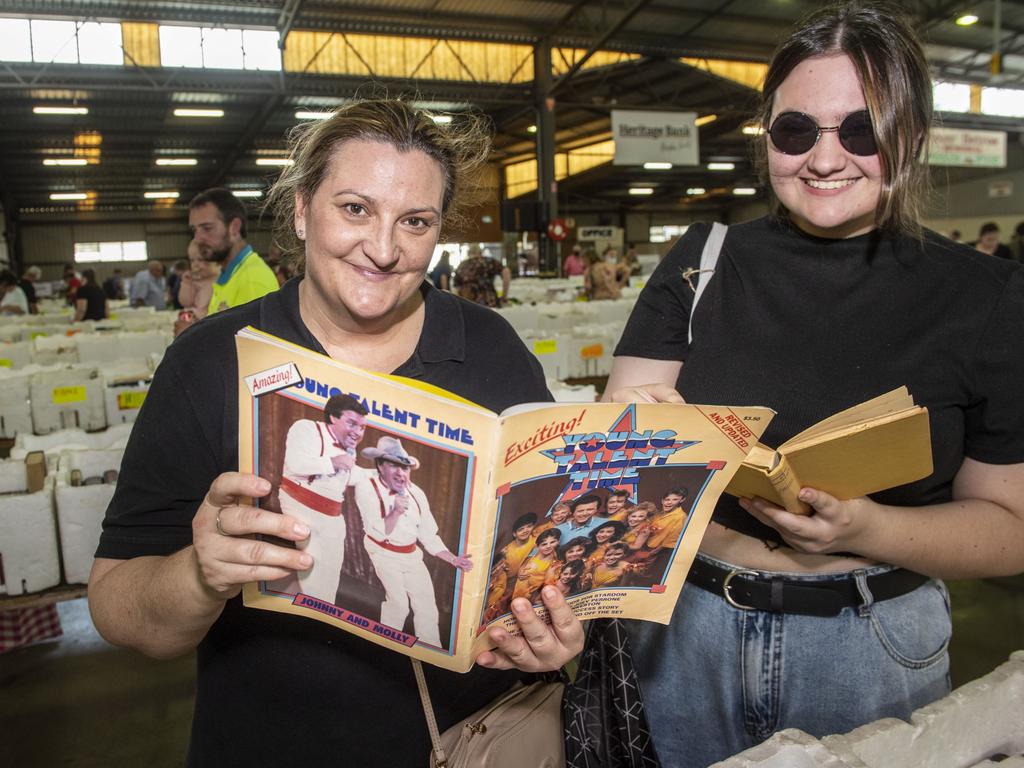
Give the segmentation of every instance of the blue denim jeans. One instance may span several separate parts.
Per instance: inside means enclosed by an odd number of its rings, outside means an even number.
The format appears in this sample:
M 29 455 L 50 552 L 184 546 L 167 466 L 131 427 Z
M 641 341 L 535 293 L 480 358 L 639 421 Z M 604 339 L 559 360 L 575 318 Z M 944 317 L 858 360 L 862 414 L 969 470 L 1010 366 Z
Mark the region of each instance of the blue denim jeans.
M 663 768 L 702 768 L 760 743 L 778 730 L 796 727 L 817 737 L 844 732 L 884 716 L 907 719 L 914 710 L 949 693 L 947 648 L 952 632 L 948 593 L 942 581 L 932 580 L 905 595 L 875 604 L 862 577 L 857 579 L 864 603 L 828 618 L 737 609 L 699 586 L 685 585 L 669 625 L 638 621 L 627 621 L 633 655 L 656 748 Z M 832 580 L 836 575 L 784 574 L 808 583 Z M 880 565 L 860 572 L 865 577 L 891 569 Z M 728 569 L 732 565 L 699 555 L 704 560 Z

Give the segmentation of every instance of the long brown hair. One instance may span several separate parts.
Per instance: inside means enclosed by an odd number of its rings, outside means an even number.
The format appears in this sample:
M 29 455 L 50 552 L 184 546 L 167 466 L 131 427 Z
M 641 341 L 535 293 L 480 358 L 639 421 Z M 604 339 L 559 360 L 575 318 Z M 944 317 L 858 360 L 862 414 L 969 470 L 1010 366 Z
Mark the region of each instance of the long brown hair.
M 384 98 L 354 101 L 341 107 L 325 120 L 297 126 L 289 136 L 291 165 L 286 168 L 268 193 L 265 208 L 274 212 L 275 245 L 302 270 L 304 263 L 304 246 L 293 231 L 297 196 L 308 202 L 325 179 L 335 150 L 348 140 L 367 140 L 388 144 L 403 152 L 419 150 L 436 160 L 443 170 L 445 183 L 442 205 L 442 234 L 460 223 L 459 209 L 473 203 L 478 184 L 478 172 L 487 158 L 490 148 L 490 129 L 484 118 L 474 114 L 461 114 L 449 124 L 436 123 L 430 113 L 417 109 L 402 99 Z
M 876 227 L 886 230 L 921 237 L 920 216 L 930 190 L 924 158 L 932 115 L 932 85 L 926 59 L 910 20 L 898 6 L 887 2 L 860 1 L 831 4 L 813 12 L 798 23 L 793 33 L 776 49 L 765 78 L 758 117 L 765 131 L 754 143 L 755 160 L 763 185 L 770 190 L 767 159 L 770 123 L 775 93 L 796 66 L 814 56 L 844 54 L 852 61 L 857 72 L 873 126 L 882 172 L 882 187 L 875 214 Z M 773 212 L 781 217 L 788 214 L 773 193 L 771 199 Z

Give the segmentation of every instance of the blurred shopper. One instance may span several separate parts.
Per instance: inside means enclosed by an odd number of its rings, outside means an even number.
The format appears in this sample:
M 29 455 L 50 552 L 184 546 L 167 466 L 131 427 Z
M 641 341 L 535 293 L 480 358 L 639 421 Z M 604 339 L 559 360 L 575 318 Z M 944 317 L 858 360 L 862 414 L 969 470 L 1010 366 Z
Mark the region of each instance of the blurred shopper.
M 28 310 L 30 314 L 38 314 L 38 301 L 35 289 L 34 283 L 41 278 L 41 269 L 37 266 L 30 266 L 24 271 L 22 279 L 17 283 L 25 294 L 28 304 Z
M 1010 247 L 1015 259 L 1019 262 L 1024 263 L 1024 220 L 1016 225 L 1014 237 L 1011 240 Z
M 102 284 L 103 290 L 109 300 L 122 300 L 126 298 L 124 287 L 124 279 L 122 270 L 119 268 L 115 268 L 111 277 L 108 277 Z
M 173 308 L 181 310 L 183 306 L 179 300 L 179 292 L 183 275 L 190 271 L 190 261 L 187 259 L 180 259 L 173 264 L 167 279 L 167 283 L 170 302 Z
M 68 263 L 64 269 L 63 278 L 65 286 L 67 302 L 74 307 L 75 295 L 81 283 L 81 277 L 76 271 L 73 263 Z
M 469 257 L 459 265 L 454 274 L 453 283 L 456 293 L 466 299 L 488 307 L 498 307 L 502 303 L 507 302 L 511 275 L 510 270 L 497 260 L 484 255 L 479 246 L 475 245 L 469 247 Z M 502 282 L 502 291 L 500 299 L 494 285 L 494 279 L 500 275 Z
M 29 310 L 27 299 L 24 292 L 18 285 L 18 281 L 14 273 L 9 270 L 3 270 L 0 274 L 0 314 L 11 315 L 23 315 L 28 314 Z
M 585 275 L 587 271 L 587 264 L 583 256 L 581 247 L 578 243 L 573 245 L 570 254 L 564 259 L 562 271 L 565 277 Z
M 109 316 L 107 296 L 97 281 L 94 270 L 87 269 L 82 271 L 83 283 L 77 290 L 74 321 L 91 320 L 96 321 L 105 319 Z
M 429 278 L 436 288 L 447 291 L 451 289 L 452 275 L 452 270 L 449 251 L 444 250 L 438 263 L 428 275 Z
M 1010 248 L 1000 242 L 999 237 L 1000 231 L 998 225 L 994 222 L 987 222 L 980 227 L 978 240 L 975 242 L 974 246 L 978 251 L 1001 258 L 1013 260 L 1013 254 Z
M 601 260 L 594 260 L 587 275 L 586 284 L 588 295 L 591 300 L 613 300 L 621 297 L 621 289 L 629 280 L 629 268 L 624 264 L 620 263 L 617 249 L 610 246 L 604 250 Z
M 247 242 L 247 215 L 244 205 L 228 189 L 212 188 L 199 193 L 189 204 L 189 226 L 202 258 L 220 264 L 220 274 L 214 282 L 208 309 L 211 313 L 250 302 L 278 289 L 279 283 L 273 271 Z M 305 232 L 298 232 L 299 239 L 305 239 Z
M 164 277 L 164 268 L 162 263 L 156 260 L 149 262 L 147 269 L 139 271 L 132 280 L 130 291 L 130 299 L 133 307 L 152 307 L 158 310 L 166 308 L 166 281 Z
M 195 241 L 191 241 L 188 247 L 188 254 L 190 265 L 190 271 L 183 274 L 179 294 L 182 309 L 175 324 L 174 331 L 175 337 L 195 321 L 207 316 L 209 303 L 213 292 L 213 285 L 220 273 L 220 263 L 213 261 L 207 261 L 201 257 L 199 246 Z

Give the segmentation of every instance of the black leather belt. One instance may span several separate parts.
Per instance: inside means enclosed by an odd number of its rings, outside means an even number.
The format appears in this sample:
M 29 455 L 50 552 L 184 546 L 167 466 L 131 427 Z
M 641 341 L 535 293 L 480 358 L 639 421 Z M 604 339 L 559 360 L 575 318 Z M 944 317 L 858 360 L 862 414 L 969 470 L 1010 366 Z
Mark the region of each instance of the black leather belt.
M 752 570 L 722 568 L 699 559 L 694 561 L 686 581 L 725 599 L 733 606 L 742 609 L 820 616 L 836 616 L 845 607 L 856 607 L 864 602 L 852 573 L 848 577 L 819 581 L 796 580 L 764 577 Z M 929 577 L 903 569 L 896 569 L 880 574 L 868 576 L 865 581 L 876 603 L 909 593 L 928 581 Z

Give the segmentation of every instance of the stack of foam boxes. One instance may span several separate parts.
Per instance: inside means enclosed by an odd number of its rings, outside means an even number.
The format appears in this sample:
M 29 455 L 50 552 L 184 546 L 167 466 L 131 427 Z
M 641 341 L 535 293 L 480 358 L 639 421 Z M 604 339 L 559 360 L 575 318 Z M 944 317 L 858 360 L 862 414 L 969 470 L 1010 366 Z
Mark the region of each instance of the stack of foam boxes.
M 0 461 L 0 577 L 0 594 L 15 596 L 47 589 L 60 583 L 60 567 L 53 504 L 53 477 L 47 476 L 45 459 L 41 452 L 33 452 L 24 458 Z
M 11 439 L 22 433 L 29 433 L 33 432 L 29 382 L 32 374 L 0 366 L 0 438 Z
M 923 768 L 1024 768 L 1024 651 L 1017 651 L 1002 665 L 988 675 L 958 688 L 948 696 L 913 713 L 909 722 L 888 718 L 865 725 L 846 734 L 827 736 L 819 740 L 797 729 L 784 730 L 762 744 L 715 764 L 712 768 Z
M 114 492 L 117 473 L 124 450 L 107 449 L 102 450 L 75 450 L 62 452 L 57 466 L 54 496 L 58 523 L 61 556 L 65 581 L 69 584 L 87 584 L 100 534 L 103 517 Z
M 70 367 L 63 370 L 49 371 L 33 374 L 30 380 L 30 396 L 34 431 L 38 434 L 45 434 L 59 430 L 77 428 L 89 431 L 103 429 L 107 426 L 104 390 L 104 380 L 97 367 Z

